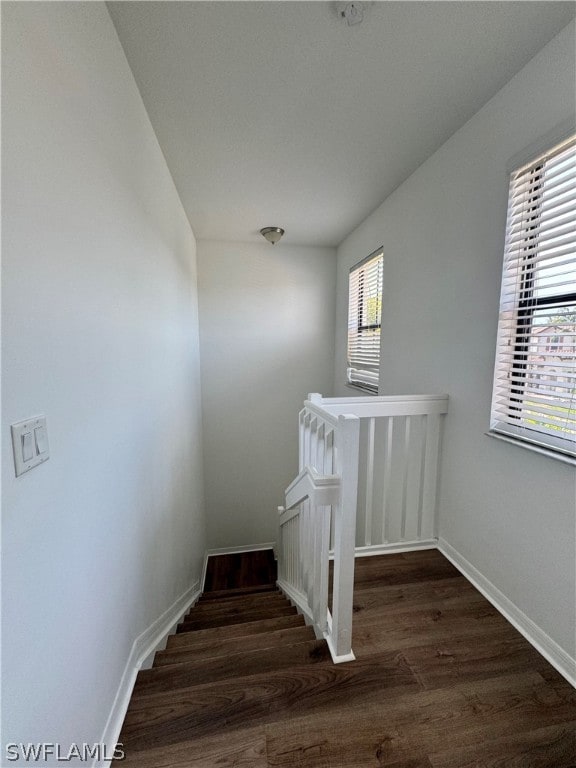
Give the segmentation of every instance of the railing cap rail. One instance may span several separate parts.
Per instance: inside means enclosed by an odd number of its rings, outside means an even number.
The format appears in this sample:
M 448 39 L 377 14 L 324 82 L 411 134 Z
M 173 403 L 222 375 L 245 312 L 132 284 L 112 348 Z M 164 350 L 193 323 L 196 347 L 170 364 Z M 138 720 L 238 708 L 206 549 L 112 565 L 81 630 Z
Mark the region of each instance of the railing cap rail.
M 400 395 L 332 398 L 323 398 L 319 393 L 312 393 L 304 403 L 305 408 L 321 417 L 326 421 L 336 426 L 338 417 L 342 415 L 351 415 L 360 418 L 373 418 L 389 416 L 399 416 L 437 414 L 447 413 L 449 398 L 447 394 Z
M 314 504 L 323 505 L 330 505 L 336 503 L 340 488 L 340 477 L 336 475 L 320 475 L 314 467 L 309 465 L 305 467 L 286 489 L 286 504 L 284 510 L 279 514 L 284 515 L 292 510 L 306 498 L 310 498 Z

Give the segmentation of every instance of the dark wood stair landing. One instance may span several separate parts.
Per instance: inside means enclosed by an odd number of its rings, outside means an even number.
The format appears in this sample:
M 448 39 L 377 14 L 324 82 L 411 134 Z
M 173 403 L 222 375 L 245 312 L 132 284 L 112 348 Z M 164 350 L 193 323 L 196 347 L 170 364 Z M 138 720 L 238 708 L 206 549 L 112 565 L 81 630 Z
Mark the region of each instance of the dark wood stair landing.
M 576 768 L 576 692 L 436 550 L 356 560 L 353 646 L 358 661 L 333 666 L 325 646 L 273 587 L 266 572 L 260 585 L 238 586 L 237 578 L 255 578 L 246 558 L 238 564 L 230 590 L 222 589 L 223 577 L 215 571 L 212 587 L 180 623 L 179 632 L 169 638 L 166 650 L 158 652 L 152 669 L 140 672 L 121 735 L 128 767 L 153 768 L 387 768 Z
M 259 551 L 210 556 L 208 560 L 204 589 L 205 596 L 209 597 L 211 592 L 227 590 L 260 590 L 264 588 L 275 589 L 277 578 L 277 566 L 272 549 Z

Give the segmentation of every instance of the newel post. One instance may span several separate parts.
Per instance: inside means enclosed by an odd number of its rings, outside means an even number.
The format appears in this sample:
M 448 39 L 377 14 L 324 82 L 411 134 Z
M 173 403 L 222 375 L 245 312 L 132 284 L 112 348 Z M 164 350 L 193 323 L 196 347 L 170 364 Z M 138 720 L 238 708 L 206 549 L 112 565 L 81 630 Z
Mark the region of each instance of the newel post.
M 335 661 L 349 661 L 355 658 L 351 649 L 353 605 L 354 573 L 358 476 L 360 419 L 353 415 L 341 415 L 338 419 L 337 442 L 337 471 L 341 478 L 340 499 L 335 511 L 333 600 L 332 607 L 332 634 L 333 656 Z

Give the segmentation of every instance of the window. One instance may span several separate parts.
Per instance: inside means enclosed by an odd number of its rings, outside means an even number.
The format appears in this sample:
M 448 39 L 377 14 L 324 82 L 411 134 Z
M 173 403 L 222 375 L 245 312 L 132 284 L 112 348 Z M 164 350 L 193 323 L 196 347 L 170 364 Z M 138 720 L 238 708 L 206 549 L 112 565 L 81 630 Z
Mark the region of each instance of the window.
M 349 281 L 348 344 L 347 383 L 372 392 L 378 393 L 380 354 L 380 339 L 383 279 L 383 249 L 379 249 L 350 269 Z
M 491 420 L 491 431 L 572 457 L 576 454 L 576 135 L 512 174 L 510 185 Z

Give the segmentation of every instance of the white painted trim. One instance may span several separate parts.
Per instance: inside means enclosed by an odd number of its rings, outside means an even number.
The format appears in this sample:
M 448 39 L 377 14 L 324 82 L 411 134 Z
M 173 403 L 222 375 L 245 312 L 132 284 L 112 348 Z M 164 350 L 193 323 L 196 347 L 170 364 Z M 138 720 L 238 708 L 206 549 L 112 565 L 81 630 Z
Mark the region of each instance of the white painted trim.
M 355 549 L 355 558 L 357 558 L 407 552 L 438 549 L 438 541 L 435 537 L 430 539 L 407 541 L 400 542 L 357 547 Z M 334 552 L 330 550 L 328 559 L 333 560 Z
M 285 505 L 284 510 L 279 516 L 279 524 L 283 525 L 293 516 L 301 511 L 294 509 L 306 499 L 310 499 L 312 506 L 334 506 L 339 503 L 341 480 L 338 475 L 323 476 L 318 474 L 312 466 L 306 466 L 288 487 L 285 492 Z
M 427 539 L 423 540 L 405 541 L 387 544 L 378 544 L 367 546 L 356 547 L 355 552 L 355 558 L 396 553 L 400 553 L 424 550 L 429 550 L 438 548 L 438 539 Z
M 356 660 L 356 658 L 352 650 L 347 654 L 337 655 L 335 648 L 333 644 L 331 634 L 327 632 L 324 637 L 326 641 L 334 664 L 338 664 Z
M 495 586 L 474 566 L 444 539 L 440 538 L 438 542 L 438 549 L 531 644 L 572 686 L 576 687 L 576 659 L 573 658 Z
M 138 672 L 146 659 L 164 640 L 173 630 L 183 615 L 188 611 L 190 606 L 198 599 L 201 593 L 199 581 L 195 581 L 192 586 L 176 599 L 172 605 L 135 639 L 126 663 L 109 716 L 100 741 L 107 746 L 107 753 L 112 754 L 117 743 L 132 693 Z M 96 759 L 91 768 L 109 768 L 111 760 L 101 761 Z
M 576 465 L 576 456 L 567 454 L 554 449 L 553 445 L 546 446 L 523 439 L 519 436 L 514 436 L 512 433 L 506 434 L 492 430 L 484 433 L 486 436 L 500 440 L 548 457 L 571 465 Z
M 200 583 L 200 593 L 202 594 L 205 589 L 205 585 L 207 570 L 208 558 L 209 556 L 207 551 L 205 551 L 204 555 L 202 571 Z

